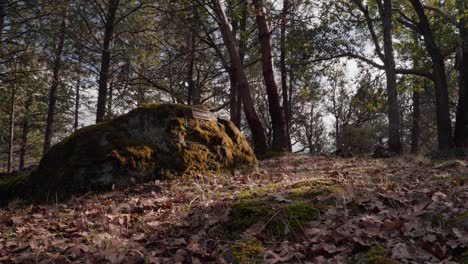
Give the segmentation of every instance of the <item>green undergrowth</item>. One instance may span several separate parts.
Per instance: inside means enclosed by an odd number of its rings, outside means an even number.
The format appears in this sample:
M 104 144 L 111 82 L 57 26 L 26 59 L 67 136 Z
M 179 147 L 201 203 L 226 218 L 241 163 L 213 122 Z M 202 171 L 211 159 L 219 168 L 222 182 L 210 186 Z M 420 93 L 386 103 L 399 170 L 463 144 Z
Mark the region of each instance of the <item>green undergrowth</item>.
M 464 211 L 454 215 L 448 219 L 447 223 L 454 227 L 456 227 L 462 229 L 468 230 L 468 211 Z
M 251 239 L 246 241 L 242 240 L 238 240 L 234 242 L 230 249 L 231 249 L 233 255 L 236 260 L 240 263 L 256 263 L 260 258 L 265 249 L 261 241 L 257 239 Z
M 264 154 L 259 156 L 260 159 L 262 160 L 275 158 L 287 156 L 292 154 L 291 153 L 285 150 L 281 149 L 271 149 L 264 153 Z
M 275 192 L 280 186 L 279 184 L 273 183 L 269 183 L 271 184 L 266 184 L 268 185 L 264 187 L 260 187 L 249 189 L 243 190 L 238 194 L 238 198 L 243 199 L 250 199 L 266 195 L 269 193 Z
M 428 158 L 432 160 L 446 160 L 451 159 L 464 158 L 468 156 L 468 153 L 466 149 L 460 148 L 452 148 L 454 149 L 444 150 L 433 150 L 428 153 L 427 154 Z
M 217 231 L 222 238 L 233 240 L 239 239 L 246 230 L 258 223 L 263 223 L 264 227 L 261 233 L 268 237 L 275 239 L 289 240 L 300 239 L 304 230 L 309 222 L 318 219 L 319 215 L 326 210 L 328 206 L 333 204 L 334 199 L 332 194 L 336 194 L 342 192 L 343 188 L 332 180 L 326 179 L 310 179 L 297 182 L 287 186 L 283 186 L 279 184 L 270 184 L 264 187 L 259 187 L 241 191 L 238 196 L 239 200 L 232 204 L 228 220 L 217 227 Z M 329 197 L 325 202 L 319 199 L 320 196 Z
M 355 264 L 399 264 L 400 262 L 392 258 L 390 251 L 385 248 L 379 244 L 375 244 L 366 250 L 358 252 L 353 255 L 348 263 Z
M 462 253 L 458 260 L 460 262 L 458 263 L 464 264 L 468 264 L 468 250 L 466 250 L 466 251 Z
M 11 176 L 0 179 L 0 205 L 4 205 L 10 201 L 10 197 L 18 195 L 21 196 L 27 193 L 30 189 L 30 183 L 33 172 L 34 173 L 34 169 L 33 171 L 28 171 L 15 176 Z
M 255 224 L 261 221 L 266 224 L 262 232 L 271 237 L 277 239 L 289 239 L 298 238 L 309 221 L 315 220 L 319 216 L 320 210 L 317 206 L 308 201 L 296 201 L 288 203 L 283 203 L 272 200 L 250 200 L 248 201 L 242 201 L 235 203 L 231 206 L 231 211 L 229 215 L 229 220 L 222 224 L 218 229 L 221 236 L 230 240 L 236 240 L 240 238 L 242 233 Z
M 384 248 L 380 245 L 374 245 L 367 251 L 366 255 L 367 261 L 366 263 L 373 264 L 396 264 L 401 263 L 396 260 L 391 258 L 389 252 Z

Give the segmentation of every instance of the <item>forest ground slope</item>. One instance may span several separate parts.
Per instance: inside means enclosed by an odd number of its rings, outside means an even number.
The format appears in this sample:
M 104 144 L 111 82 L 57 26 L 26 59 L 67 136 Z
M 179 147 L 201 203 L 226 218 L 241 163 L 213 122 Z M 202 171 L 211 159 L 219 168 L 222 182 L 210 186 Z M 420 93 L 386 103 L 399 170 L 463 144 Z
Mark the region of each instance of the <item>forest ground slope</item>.
M 398 158 L 382 160 L 354 158 L 348 159 L 324 157 L 289 156 L 262 161 L 257 171 L 247 174 L 223 175 L 203 175 L 194 178 L 145 184 L 129 190 L 116 190 L 111 193 L 97 195 L 91 194 L 53 205 L 21 205 L 21 201 L 14 201 L 6 208 L 0 209 L 0 263 L 259 263 L 468 263 L 468 167 L 463 161 L 434 162 L 413 158 Z

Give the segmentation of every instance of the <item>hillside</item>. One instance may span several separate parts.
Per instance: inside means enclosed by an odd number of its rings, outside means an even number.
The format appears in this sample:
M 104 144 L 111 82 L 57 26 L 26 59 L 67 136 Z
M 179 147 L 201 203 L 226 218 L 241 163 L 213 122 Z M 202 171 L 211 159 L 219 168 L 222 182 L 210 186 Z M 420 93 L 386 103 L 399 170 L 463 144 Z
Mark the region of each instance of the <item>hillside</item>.
M 20 201 L 14 201 L 6 208 L 0 209 L 0 263 L 262 263 L 468 263 L 468 168 L 465 163 L 456 161 L 437 163 L 409 158 L 380 160 L 368 159 L 344 159 L 324 157 L 289 156 L 263 161 L 255 173 L 229 175 L 205 175 L 189 179 L 151 183 L 129 190 L 116 190 L 111 193 L 96 195 L 90 194 L 52 205 L 22 205 Z

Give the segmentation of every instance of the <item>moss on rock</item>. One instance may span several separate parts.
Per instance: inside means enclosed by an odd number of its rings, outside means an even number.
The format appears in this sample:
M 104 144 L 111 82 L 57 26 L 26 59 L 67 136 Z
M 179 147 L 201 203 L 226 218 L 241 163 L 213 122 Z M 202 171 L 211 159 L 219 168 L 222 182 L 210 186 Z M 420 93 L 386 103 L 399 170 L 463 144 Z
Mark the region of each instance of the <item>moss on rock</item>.
M 102 123 L 83 128 L 65 139 L 49 150 L 41 161 L 37 170 L 31 174 L 27 182 L 31 189 L 19 195 L 23 198 L 35 201 L 50 201 L 61 200 L 88 192 L 108 191 L 115 187 L 124 187 L 140 182 L 161 178 L 173 178 L 183 175 L 193 175 L 210 171 L 219 172 L 251 167 L 257 163 L 256 157 L 245 138 L 232 122 L 225 120 L 205 120 L 193 118 L 191 107 L 175 104 L 149 104 L 138 108 L 109 122 Z M 0 191 L 7 186 L 11 186 L 11 182 L 0 182 Z M 13 195 L 3 195 L 11 199 Z

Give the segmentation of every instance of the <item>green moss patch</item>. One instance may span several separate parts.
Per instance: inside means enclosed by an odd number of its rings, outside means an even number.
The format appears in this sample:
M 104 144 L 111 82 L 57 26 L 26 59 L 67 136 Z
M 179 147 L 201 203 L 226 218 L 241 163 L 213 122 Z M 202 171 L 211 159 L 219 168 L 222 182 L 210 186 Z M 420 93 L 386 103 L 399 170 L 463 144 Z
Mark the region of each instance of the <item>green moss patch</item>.
M 240 263 L 256 263 L 260 258 L 265 249 L 264 248 L 262 242 L 256 239 L 252 239 L 247 241 L 239 240 L 235 241 L 231 247 L 231 250 L 236 260 Z
M 448 220 L 448 223 L 453 226 L 468 231 L 468 211 L 464 211 L 454 215 Z
M 319 196 L 328 196 L 333 194 L 337 194 L 345 192 L 344 187 L 340 185 L 324 186 L 309 186 L 300 184 L 299 187 L 294 188 L 287 191 L 287 198 L 293 200 L 298 200 L 309 199 L 309 200 L 317 198 Z M 330 201 L 335 199 L 332 197 L 330 197 Z
M 31 187 L 30 184 L 31 180 L 31 176 L 34 171 L 30 171 L 14 176 L 10 176 L 0 179 L 0 205 L 4 205 L 9 201 L 11 197 L 14 197 L 18 195 L 23 195 L 29 192 Z
M 374 245 L 366 252 L 367 262 L 365 263 L 374 264 L 396 264 L 401 263 L 396 260 L 391 258 L 389 252 L 384 248 L 380 245 Z
M 276 191 L 279 187 L 279 185 L 274 183 L 271 183 L 264 187 L 258 187 L 241 191 L 238 196 L 241 199 L 250 199 L 267 195 L 268 194 Z
M 263 232 L 267 235 L 277 239 L 291 239 L 300 237 L 302 230 L 306 227 L 307 223 L 317 218 L 321 210 L 308 201 L 296 201 L 289 203 L 282 203 L 271 200 L 252 200 L 237 202 L 231 206 L 231 211 L 229 215 L 229 220 L 221 225 L 218 229 L 222 237 L 229 239 L 239 239 L 242 233 L 252 226 L 260 221 L 264 222 L 265 226 Z

